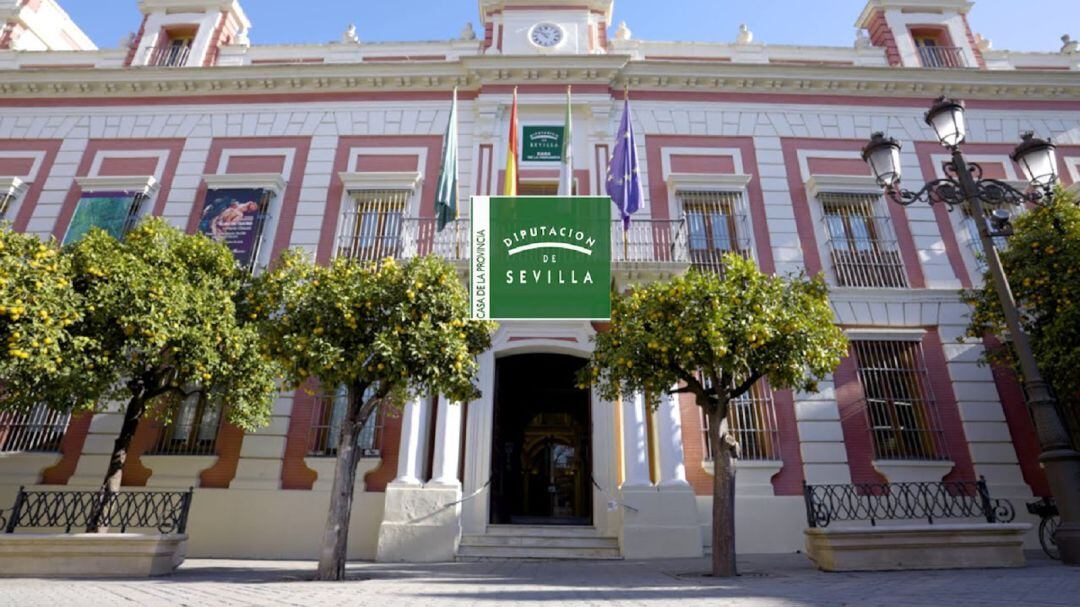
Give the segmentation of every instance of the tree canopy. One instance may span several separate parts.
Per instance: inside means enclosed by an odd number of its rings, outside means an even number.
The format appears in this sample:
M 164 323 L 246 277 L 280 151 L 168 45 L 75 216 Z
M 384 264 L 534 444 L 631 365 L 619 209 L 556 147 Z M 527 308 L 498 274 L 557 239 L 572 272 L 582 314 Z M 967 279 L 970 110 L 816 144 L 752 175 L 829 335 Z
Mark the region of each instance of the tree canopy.
M 1029 336 L 1040 371 L 1064 403 L 1073 403 L 1080 394 L 1080 266 L 1080 209 L 1071 195 L 1059 190 L 1050 204 L 1033 208 L 1015 218 L 1013 235 L 1009 237 L 1007 247 L 1000 251 L 1002 264 L 1020 310 L 1022 327 Z M 970 337 L 981 338 L 986 335 L 1007 336 L 1008 333 L 991 277 L 987 273 L 982 287 L 968 292 L 965 297 L 973 309 L 967 333 Z M 991 362 L 1008 365 L 1015 364 L 1011 348 L 992 348 L 987 354 Z
M 42 402 L 62 410 L 75 410 L 93 407 L 95 403 L 80 390 L 69 390 L 77 374 L 85 365 L 84 354 L 89 341 L 70 330 L 82 314 L 81 295 L 76 292 L 72 284 L 70 259 L 62 254 L 55 240 L 43 241 L 35 236 L 17 233 L 4 226 L 0 231 L 0 337 L 5 347 L 0 360 L 0 409 L 25 411 Z
M 739 396 L 760 379 L 765 377 L 773 388 L 815 391 L 818 379 L 832 372 L 846 352 L 846 339 L 833 322 L 833 313 L 828 303 L 826 286 L 820 278 L 790 280 L 761 273 L 752 262 L 732 253 L 724 257 L 724 274 L 693 271 L 667 282 L 654 283 L 614 299 L 610 331 L 597 334 L 595 354 L 588 368 L 589 383 L 596 383 L 604 398 L 615 399 L 621 394 L 644 392 L 653 401 L 679 383 L 704 389 L 697 376 L 700 371 L 716 390 L 715 403 Z

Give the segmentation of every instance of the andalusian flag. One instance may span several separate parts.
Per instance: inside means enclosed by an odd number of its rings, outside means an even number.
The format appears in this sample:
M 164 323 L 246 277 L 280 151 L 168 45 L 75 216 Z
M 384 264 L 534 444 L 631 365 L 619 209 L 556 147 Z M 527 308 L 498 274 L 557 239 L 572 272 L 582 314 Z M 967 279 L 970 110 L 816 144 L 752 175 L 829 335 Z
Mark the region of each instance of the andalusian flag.
M 574 178 L 573 171 L 572 120 L 571 87 L 567 86 L 567 99 L 564 131 L 563 136 L 562 159 L 559 185 L 557 194 L 560 196 L 573 196 L 573 184 Z
M 437 216 L 437 231 L 441 232 L 448 224 L 456 220 L 458 215 L 459 154 L 457 89 L 455 86 L 449 121 L 445 138 L 441 169 L 435 205 Z
M 518 166 L 518 157 L 519 151 L 518 134 L 519 130 L 517 96 L 517 88 L 515 87 L 513 95 L 513 101 L 510 119 L 509 135 L 507 153 L 504 188 L 503 195 L 508 196 L 517 196 L 519 175 Z

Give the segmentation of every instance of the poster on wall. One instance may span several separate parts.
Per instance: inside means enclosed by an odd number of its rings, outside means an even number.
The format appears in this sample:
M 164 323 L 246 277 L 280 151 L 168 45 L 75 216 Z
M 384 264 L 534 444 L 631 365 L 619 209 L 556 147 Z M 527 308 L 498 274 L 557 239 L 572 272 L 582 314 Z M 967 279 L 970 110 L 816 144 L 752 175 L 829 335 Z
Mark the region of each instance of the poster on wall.
M 87 192 L 81 196 L 63 241 L 64 245 L 80 241 L 92 228 L 100 228 L 116 238 L 123 238 L 129 218 L 135 215 L 138 194 L 129 192 Z
M 242 266 L 247 267 L 253 262 L 260 240 L 266 202 L 269 198 L 267 189 L 247 189 L 214 189 L 207 192 L 199 226 L 199 230 L 214 240 L 225 244 L 233 253 L 237 260 Z

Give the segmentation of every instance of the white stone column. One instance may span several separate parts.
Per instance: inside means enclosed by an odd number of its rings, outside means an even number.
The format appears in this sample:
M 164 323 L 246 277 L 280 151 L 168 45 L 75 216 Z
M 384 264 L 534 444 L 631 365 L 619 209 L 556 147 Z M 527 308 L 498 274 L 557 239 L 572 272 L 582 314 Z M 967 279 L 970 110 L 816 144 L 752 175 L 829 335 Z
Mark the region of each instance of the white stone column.
M 462 520 L 465 533 L 483 533 L 487 525 L 489 500 L 488 483 L 491 473 L 492 431 L 494 403 L 495 361 L 494 351 L 488 350 L 479 356 L 478 386 L 481 392 L 480 398 L 469 403 L 467 421 L 465 455 L 465 471 L 463 493 L 470 498 L 462 504 Z
M 657 424 L 659 467 L 660 474 L 659 483 L 660 488 L 684 488 L 689 487 L 687 480 L 684 460 L 683 439 L 681 427 L 681 418 L 677 394 L 663 394 L 661 398 L 659 407 L 657 411 Z
M 445 395 L 440 395 L 438 399 L 434 445 L 432 479 L 427 485 L 446 487 L 460 487 L 458 475 L 460 452 L 463 404 L 451 402 Z
M 647 411 L 644 393 L 638 393 L 623 398 L 622 404 L 623 446 L 624 472 L 622 488 L 651 486 L 649 470 L 649 455 L 646 418 Z
M 420 478 L 423 463 L 424 427 L 424 421 L 423 409 L 425 405 L 426 398 L 412 398 L 405 405 L 402 413 L 401 432 L 398 459 L 398 472 L 393 484 L 419 486 L 423 484 Z

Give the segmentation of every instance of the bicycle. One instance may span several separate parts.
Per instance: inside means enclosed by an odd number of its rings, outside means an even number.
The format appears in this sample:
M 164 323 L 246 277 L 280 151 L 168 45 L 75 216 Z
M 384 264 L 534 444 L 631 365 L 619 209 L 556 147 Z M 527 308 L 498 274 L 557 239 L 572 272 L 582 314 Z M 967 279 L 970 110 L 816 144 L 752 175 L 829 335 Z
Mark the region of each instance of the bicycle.
M 1051 559 L 1060 560 L 1060 555 L 1055 538 L 1056 531 L 1060 522 L 1059 512 L 1053 497 L 1044 497 L 1037 501 L 1025 504 L 1029 513 L 1040 517 L 1039 532 L 1039 539 L 1042 549 Z

